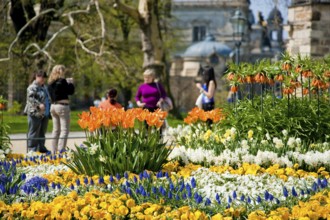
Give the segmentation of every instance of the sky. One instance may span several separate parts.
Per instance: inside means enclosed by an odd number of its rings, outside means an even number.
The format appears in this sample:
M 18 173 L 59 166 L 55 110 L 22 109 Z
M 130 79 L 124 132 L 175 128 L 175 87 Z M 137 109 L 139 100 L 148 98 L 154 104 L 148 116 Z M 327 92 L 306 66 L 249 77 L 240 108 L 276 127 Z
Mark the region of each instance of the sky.
M 250 8 L 253 12 L 255 20 L 255 22 L 258 22 L 258 11 L 260 11 L 266 21 L 271 11 L 275 6 L 275 4 L 280 11 L 282 15 L 283 19 L 283 24 L 287 24 L 287 21 L 288 7 L 291 3 L 291 0 L 250 0 Z M 283 36 L 285 40 L 287 38 L 287 34 L 284 30 L 283 32 Z M 176 2 L 185 1 L 190 1 L 188 0 L 175 0 Z M 193 0 L 196 1 L 201 2 L 204 0 Z
M 253 12 L 255 20 L 255 22 L 258 22 L 258 12 L 259 10 L 262 14 L 266 21 L 272 9 L 277 5 L 277 7 L 280 11 L 282 15 L 283 19 L 283 24 L 287 24 L 288 5 L 290 5 L 291 0 L 250 0 L 250 8 Z M 283 38 L 284 40 L 288 38 L 288 34 L 284 29 L 283 31 Z
M 285 25 L 287 23 L 288 5 L 290 4 L 290 0 L 250 0 L 251 4 L 250 3 L 250 8 L 253 12 L 256 22 L 258 21 L 258 17 L 257 15 L 258 11 L 262 12 L 262 16 L 263 15 L 265 20 L 268 18 L 269 14 L 273 8 L 277 5 L 277 7 L 280 11 L 283 17 L 284 21 L 283 21 Z

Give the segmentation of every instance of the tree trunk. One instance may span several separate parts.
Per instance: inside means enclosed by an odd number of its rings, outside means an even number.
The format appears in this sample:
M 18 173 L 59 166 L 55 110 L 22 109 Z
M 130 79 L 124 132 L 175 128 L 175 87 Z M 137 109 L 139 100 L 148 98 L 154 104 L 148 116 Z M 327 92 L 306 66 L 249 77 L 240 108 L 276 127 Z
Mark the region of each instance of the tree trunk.
M 140 0 L 139 3 L 138 10 L 123 3 L 119 0 L 115 0 L 118 9 L 130 16 L 139 26 L 141 31 L 142 50 L 144 54 L 143 67 L 145 69 L 150 68 L 155 70 L 158 75 L 164 82 L 168 92 L 168 96 L 173 99 L 170 90 L 169 75 L 166 71 L 165 64 L 166 60 L 164 51 L 163 46 L 163 41 L 160 27 L 159 22 L 160 20 L 158 8 L 158 0 Z M 180 117 L 180 113 L 176 109 L 175 103 L 173 103 L 174 107 L 173 111 L 176 117 Z
M 18 33 L 33 17 L 37 15 L 34 9 L 35 4 L 33 0 L 11 0 L 11 5 L 10 14 L 16 33 Z M 50 25 L 52 20 L 54 20 L 55 12 L 51 10 L 51 12 L 41 15 L 25 29 L 19 37 L 22 42 L 27 42 L 32 40 L 39 41 L 45 41 L 47 36 L 48 29 Z M 64 0 L 51 1 L 49 0 L 40 0 L 40 12 L 50 9 L 58 9 L 64 6 Z
M 158 0 L 140 0 L 139 3 L 138 9 L 129 6 L 123 3 L 119 0 L 116 0 L 116 2 L 118 9 L 130 16 L 139 26 L 141 31 L 142 50 L 144 54 L 143 68 L 154 68 L 159 74 L 163 75 L 164 68 L 164 64 L 162 62 L 164 54 L 161 35 L 158 20 Z
M 36 15 L 35 14 L 33 7 L 33 3 L 31 1 L 27 1 L 23 2 L 20 0 L 11 0 L 10 16 L 13 22 L 14 27 L 17 34 L 24 26 L 25 26 L 28 20 L 29 20 Z M 26 28 L 19 37 L 20 40 L 23 41 L 30 39 L 31 29 L 33 27 L 29 26 L 31 27 Z
M 158 0 L 151 1 L 145 0 L 140 0 L 139 7 L 139 13 L 141 16 L 139 25 L 141 30 L 142 49 L 144 53 L 144 60 L 143 67 L 146 68 L 149 66 L 159 65 L 163 66 L 162 60 L 163 62 L 164 53 L 162 45 L 162 39 L 158 19 L 159 21 L 158 8 Z

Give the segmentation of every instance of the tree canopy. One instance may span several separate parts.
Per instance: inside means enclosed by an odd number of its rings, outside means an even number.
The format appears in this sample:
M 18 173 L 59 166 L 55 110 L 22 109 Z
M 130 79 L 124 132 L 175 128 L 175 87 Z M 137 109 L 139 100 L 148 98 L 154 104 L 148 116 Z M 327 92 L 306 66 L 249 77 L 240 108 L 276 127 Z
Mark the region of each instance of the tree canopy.
M 9 98 L 18 99 L 23 102 L 25 98 L 25 89 L 29 82 L 29 77 L 35 69 L 42 68 L 49 71 L 52 66 L 58 63 L 64 64 L 70 69 L 77 84 L 82 85 L 76 96 L 77 100 L 83 97 L 102 96 L 105 90 L 110 87 L 117 87 L 122 93 L 122 101 L 126 103 L 131 97 L 141 79 L 143 68 L 157 68 L 164 80 L 169 76 L 164 72 L 166 64 L 163 37 L 164 28 L 160 25 L 162 19 L 169 15 L 170 1 L 146 0 L 135 1 L 131 0 L 89 0 L 58 0 L 54 1 L 44 0 L 35 1 L 17 0 L 11 0 L 1 2 L 2 25 L 1 33 L 0 58 L 0 65 L 4 67 L 0 72 L 8 82 L 8 88 L 4 87 L 0 88 Z M 17 91 L 20 86 L 19 93 L 13 96 L 13 89 Z M 141 39 L 137 38 L 141 33 Z M 17 87 L 13 88 L 14 83 Z

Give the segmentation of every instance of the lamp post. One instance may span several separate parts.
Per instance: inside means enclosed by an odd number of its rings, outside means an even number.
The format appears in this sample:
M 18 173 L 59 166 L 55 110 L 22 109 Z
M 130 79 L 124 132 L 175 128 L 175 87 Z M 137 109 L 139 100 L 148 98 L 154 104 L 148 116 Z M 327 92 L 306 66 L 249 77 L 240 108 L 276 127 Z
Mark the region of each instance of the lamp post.
M 235 61 L 236 65 L 238 65 L 240 61 L 240 48 L 244 35 L 245 30 L 247 25 L 247 19 L 241 11 L 242 10 L 237 9 L 233 17 L 231 17 L 230 21 L 232 25 L 233 31 L 233 39 L 235 43 L 236 48 L 236 52 Z M 239 95 L 240 91 L 238 91 L 233 94 L 234 104 L 235 111 L 236 111 L 236 107 L 235 102 L 240 98 Z
M 240 58 L 240 48 L 243 38 L 244 34 L 247 24 L 247 20 L 243 13 L 239 10 L 241 9 L 237 9 L 235 12 L 234 16 L 230 19 L 231 25 L 232 23 L 233 33 L 233 37 L 235 44 L 236 48 L 236 52 L 235 63 L 238 64 L 239 64 Z

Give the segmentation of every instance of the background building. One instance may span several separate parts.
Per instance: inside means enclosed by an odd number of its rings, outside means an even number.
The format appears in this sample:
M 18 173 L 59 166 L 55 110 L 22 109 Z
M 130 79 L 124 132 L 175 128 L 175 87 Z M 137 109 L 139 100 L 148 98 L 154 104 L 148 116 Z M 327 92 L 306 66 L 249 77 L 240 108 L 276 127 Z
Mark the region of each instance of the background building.
M 300 54 L 304 56 L 318 57 L 319 58 L 324 56 L 330 53 L 330 0 L 293 0 L 292 4 L 289 8 L 288 13 L 288 23 L 285 27 L 289 34 L 289 37 L 286 49 L 291 54 Z
M 228 61 L 233 61 L 235 56 L 235 42 L 233 38 L 233 27 L 230 21 L 238 8 L 245 17 L 247 22 L 247 26 L 240 48 L 240 61 L 253 62 L 261 58 L 272 58 L 276 57 L 283 52 L 284 45 L 282 36 L 283 28 L 282 24 L 283 18 L 279 10 L 275 6 L 267 18 L 263 18 L 262 11 L 256 19 L 250 7 L 250 1 L 246 0 L 173 0 L 172 7 L 173 20 L 172 25 L 176 30 L 179 46 L 173 55 L 172 64 L 170 73 L 171 77 L 171 87 L 174 98 L 179 108 L 184 111 L 188 111 L 195 105 L 195 100 L 198 96 L 198 90 L 195 86 L 195 82 L 199 79 L 200 68 L 206 65 L 210 65 L 214 67 L 217 75 L 218 89 L 218 103 L 225 102 L 228 87 L 221 78 L 225 70 Z

